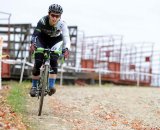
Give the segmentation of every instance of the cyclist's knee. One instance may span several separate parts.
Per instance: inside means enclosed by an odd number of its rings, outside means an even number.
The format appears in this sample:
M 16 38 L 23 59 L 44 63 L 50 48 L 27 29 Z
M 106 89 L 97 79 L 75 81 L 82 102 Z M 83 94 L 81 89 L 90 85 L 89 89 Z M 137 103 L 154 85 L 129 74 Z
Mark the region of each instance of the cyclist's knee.
M 44 54 L 42 53 L 36 53 L 35 56 L 35 62 L 34 69 L 35 67 L 38 71 L 39 70 L 43 63 L 44 58 Z
M 36 76 L 40 75 L 40 69 L 38 69 L 34 67 L 32 71 L 32 73 L 35 77 Z
M 58 69 L 58 65 L 57 61 L 53 61 L 50 63 L 51 67 L 50 74 L 57 74 Z
M 59 55 L 54 53 L 51 53 L 50 58 L 50 63 L 51 67 L 50 74 L 57 74 L 57 73 L 58 61 L 57 63 Z
M 51 67 L 50 72 L 50 74 L 57 74 L 58 71 L 57 67 Z
M 32 73 L 35 77 L 36 76 L 40 75 L 40 67 L 42 66 L 44 58 L 44 54 L 42 53 L 35 53 L 35 62 L 34 67 L 32 71 Z

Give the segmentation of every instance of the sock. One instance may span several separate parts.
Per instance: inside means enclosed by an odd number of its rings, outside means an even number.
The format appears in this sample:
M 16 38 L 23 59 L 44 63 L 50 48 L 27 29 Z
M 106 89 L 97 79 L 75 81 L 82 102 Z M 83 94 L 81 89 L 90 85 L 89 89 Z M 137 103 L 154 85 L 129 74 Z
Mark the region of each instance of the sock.
M 49 79 L 49 87 L 50 89 L 54 87 L 56 79 L 50 78 Z
M 37 86 L 38 80 L 36 79 L 32 79 L 32 88 L 36 88 Z

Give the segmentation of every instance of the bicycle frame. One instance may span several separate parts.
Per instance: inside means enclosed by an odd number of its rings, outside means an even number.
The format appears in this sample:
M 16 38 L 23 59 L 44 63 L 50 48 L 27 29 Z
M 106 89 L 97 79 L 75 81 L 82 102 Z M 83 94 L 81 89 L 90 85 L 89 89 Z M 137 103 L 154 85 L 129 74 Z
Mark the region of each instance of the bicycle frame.
M 38 94 L 38 100 L 40 96 L 39 108 L 38 112 L 38 116 L 42 116 L 41 115 L 43 104 L 44 96 L 46 96 L 48 94 L 49 90 L 48 81 L 50 66 L 50 53 L 54 52 L 54 53 L 58 54 L 62 54 L 62 51 L 58 51 L 56 50 L 52 51 L 51 49 L 37 48 L 37 52 L 42 53 L 44 53 L 44 58 L 45 56 L 43 64 L 40 70 L 40 78 L 38 87 L 37 88 L 38 92 L 37 96 Z M 64 58 L 63 59 L 64 61 Z

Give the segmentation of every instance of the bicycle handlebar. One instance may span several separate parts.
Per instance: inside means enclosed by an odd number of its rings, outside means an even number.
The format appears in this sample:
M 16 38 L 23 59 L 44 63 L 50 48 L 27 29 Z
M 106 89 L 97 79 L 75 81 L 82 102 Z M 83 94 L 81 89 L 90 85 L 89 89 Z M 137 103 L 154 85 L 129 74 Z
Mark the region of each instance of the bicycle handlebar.
M 65 60 L 65 58 L 63 54 L 62 55 L 62 50 L 52 50 L 49 48 L 45 49 L 47 48 L 37 48 L 35 52 L 36 54 L 36 52 L 40 53 L 44 53 L 46 51 L 50 52 L 54 52 L 55 54 L 59 54 L 60 55 L 61 63 L 63 64 Z
M 62 50 L 52 50 L 48 48 L 47 49 L 45 48 L 38 48 L 37 47 L 36 52 L 40 52 L 43 53 L 45 51 L 53 52 L 57 54 L 62 54 Z

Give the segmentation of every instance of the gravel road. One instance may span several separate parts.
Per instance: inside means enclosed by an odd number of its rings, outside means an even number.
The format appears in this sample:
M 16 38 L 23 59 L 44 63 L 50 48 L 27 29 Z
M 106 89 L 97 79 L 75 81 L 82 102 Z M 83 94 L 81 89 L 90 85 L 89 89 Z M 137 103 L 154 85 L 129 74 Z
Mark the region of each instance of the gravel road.
M 37 116 L 38 106 L 39 100 L 36 98 L 32 98 L 28 95 L 27 111 L 26 115 L 28 119 L 28 123 L 33 127 L 30 129 L 41 130 L 160 130 L 160 88 L 142 87 L 135 87 L 107 85 L 102 87 L 95 86 L 89 87 L 91 86 L 80 87 L 82 86 L 71 86 L 57 87 L 57 92 L 52 96 L 46 96 L 44 101 L 44 105 L 41 117 Z

